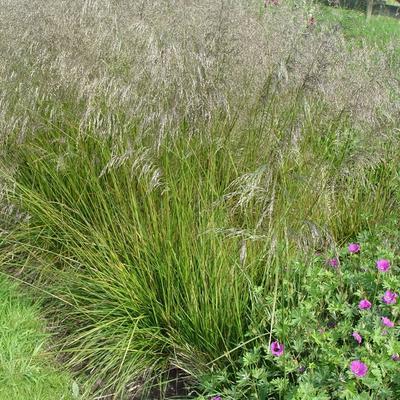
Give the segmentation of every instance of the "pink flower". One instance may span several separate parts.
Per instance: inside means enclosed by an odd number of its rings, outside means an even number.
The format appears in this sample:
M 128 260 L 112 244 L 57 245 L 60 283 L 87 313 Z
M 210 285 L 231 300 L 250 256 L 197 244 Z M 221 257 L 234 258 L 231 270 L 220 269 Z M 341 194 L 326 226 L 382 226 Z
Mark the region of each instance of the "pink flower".
M 372 305 L 367 299 L 364 299 L 360 301 L 358 306 L 360 310 L 370 309 Z
M 400 361 L 400 355 L 397 353 L 396 353 L 391 356 L 392 360 L 398 362 L 396 361 Z
M 315 25 L 316 24 L 316 20 L 314 16 L 310 15 L 307 21 L 307 26 L 310 27 Z
M 361 248 L 359 244 L 357 243 L 351 243 L 348 247 L 348 251 L 353 254 L 358 253 L 359 253 Z
M 395 304 L 397 300 L 398 294 L 389 290 L 387 290 L 384 294 L 383 298 L 382 296 L 382 301 L 387 304 Z
M 353 332 L 352 335 L 354 339 L 359 343 L 357 344 L 361 344 L 362 340 L 362 336 L 357 332 Z
M 389 260 L 385 259 L 381 259 L 376 262 L 376 266 L 379 271 L 384 272 L 388 271 L 390 268 L 390 264 Z
M 264 6 L 267 7 L 268 5 L 272 5 L 276 6 L 279 5 L 279 0 L 265 0 L 264 2 Z
M 220 396 L 216 396 L 211 399 L 212 400 L 222 400 L 222 397 Z
M 275 341 L 271 343 L 270 348 L 272 355 L 276 356 L 278 357 L 283 355 L 284 351 L 284 344 L 279 343 L 278 341 Z
M 335 269 L 339 266 L 339 262 L 338 258 L 332 258 L 328 260 L 328 265 Z
M 381 317 L 381 321 L 383 325 L 388 327 L 393 328 L 395 324 L 390 319 L 386 317 Z
M 368 370 L 368 366 L 359 360 L 355 360 L 350 363 L 350 368 L 353 374 L 354 374 L 358 377 L 363 377 L 367 374 Z

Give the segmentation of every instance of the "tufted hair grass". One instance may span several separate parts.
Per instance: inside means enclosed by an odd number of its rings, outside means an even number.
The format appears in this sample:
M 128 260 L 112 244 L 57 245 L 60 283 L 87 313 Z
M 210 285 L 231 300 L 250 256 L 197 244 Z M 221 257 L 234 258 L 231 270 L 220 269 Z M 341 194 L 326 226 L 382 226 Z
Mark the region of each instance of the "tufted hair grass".
M 190 381 L 214 365 L 235 365 L 235 352 L 249 337 L 255 287 L 274 294 L 268 319 L 273 326 L 275 303 L 282 300 L 293 305 L 301 288 L 294 279 L 291 293 L 283 300 L 279 282 L 292 279 L 287 267 L 294 258 L 306 257 L 385 220 L 398 207 L 399 151 L 398 120 L 399 101 L 398 78 L 387 63 L 390 53 L 367 47 L 351 48 L 341 35 L 325 27 L 307 28 L 306 17 L 311 6 L 297 7 L 291 4 L 265 10 L 258 1 L 168 1 L 140 2 L 87 0 L 83 3 L 55 0 L 44 2 L 5 1 L 6 22 L 0 29 L 6 62 L 1 65 L 0 76 L 9 78 L 2 85 L 1 109 L 2 145 L 3 223 L 0 242 L 10 268 L 17 268 L 39 289 L 49 316 L 58 322 L 63 352 L 72 367 L 86 373 L 91 387 L 119 398 L 133 394 L 148 398 L 153 383 L 162 382 L 169 370 L 180 370 Z

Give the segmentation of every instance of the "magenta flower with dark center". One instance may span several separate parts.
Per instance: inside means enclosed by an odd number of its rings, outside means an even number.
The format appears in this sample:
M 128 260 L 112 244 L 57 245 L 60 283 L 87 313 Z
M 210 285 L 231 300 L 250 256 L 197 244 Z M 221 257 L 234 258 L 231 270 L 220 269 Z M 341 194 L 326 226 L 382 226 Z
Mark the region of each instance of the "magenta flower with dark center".
M 359 360 L 355 360 L 350 363 L 350 369 L 354 375 L 355 374 L 358 377 L 363 377 L 367 374 L 368 370 L 368 366 Z
M 216 396 L 211 399 L 212 400 L 222 400 L 222 397 L 220 396 Z
M 328 265 L 335 269 L 339 266 L 339 262 L 338 258 L 332 258 L 328 260 Z
M 398 294 L 389 290 L 387 290 L 384 294 L 383 298 L 382 296 L 382 301 L 387 304 L 395 304 L 397 301 Z
M 396 353 L 391 356 L 392 360 L 397 362 L 400 361 L 400 355 L 397 353 Z
M 359 343 L 357 344 L 361 344 L 362 340 L 362 336 L 357 332 L 353 332 L 352 335 L 354 339 Z
M 376 264 L 377 269 L 382 272 L 387 272 L 390 268 L 390 261 L 386 259 L 381 259 L 377 261 Z
M 364 299 L 360 301 L 358 306 L 359 308 L 359 309 L 363 310 L 370 309 L 372 305 L 367 299 Z
M 386 317 L 381 317 L 381 321 L 383 325 L 388 327 L 393 328 L 395 324 L 390 319 Z
M 359 253 L 361 248 L 359 244 L 357 243 L 351 243 L 348 247 L 348 251 L 353 254 L 358 253 Z
M 283 355 L 284 351 L 284 344 L 279 343 L 278 341 L 275 341 L 271 343 L 270 348 L 272 355 L 276 356 L 278 357 Z

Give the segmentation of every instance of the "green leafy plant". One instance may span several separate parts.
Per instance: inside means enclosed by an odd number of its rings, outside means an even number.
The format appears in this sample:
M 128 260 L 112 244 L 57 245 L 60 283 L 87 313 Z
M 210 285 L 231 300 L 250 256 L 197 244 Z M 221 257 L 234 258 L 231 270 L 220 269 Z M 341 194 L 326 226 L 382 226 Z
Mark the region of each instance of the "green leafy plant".
M 208 393 L 220 393 L 222 399 L 268 399 L 273 398 L 296 399 L 352 399 L 356 398 L 397 399 L 400 393 L 400 361 L 399 320 L 400 304 L 398 300 L 400 284 L 399 267 L 400 256 L 398 242 L 400 234 L 396 225 L 384 228 L 377 228 L 377 232 L 360 234 L 358 243 L 330 254 L 318 255 L 309 265 L 295 264 L 291 267 L 291 274 L 302 274 L 302 283 L 296 307 L 288 307 L 284 295 L 276 313 L 276 322 L 266 336 L 267 326 L 255 325 L 249 336 L 255 338 L 255 346 L 244 346 L 238 369 L 203 377 L 203 384 Z M 260 302 L 260 307 L 267 314 L 271 306 L 271 299 L 266 295 Z M 283 282 L 283 287 L 288 286 L 291 282 Z

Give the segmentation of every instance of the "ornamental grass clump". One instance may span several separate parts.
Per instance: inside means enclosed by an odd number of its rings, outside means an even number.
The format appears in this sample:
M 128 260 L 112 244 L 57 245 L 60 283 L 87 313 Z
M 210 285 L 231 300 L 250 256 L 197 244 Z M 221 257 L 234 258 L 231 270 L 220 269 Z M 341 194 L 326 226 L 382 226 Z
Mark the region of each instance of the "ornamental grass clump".
M 398 68 L 391 68 L 391 50 L 355 45 L 337 29 L 320 22 L 315 4 L 276 1 L 264 8 L 262 0 L 156 0 L 152 1 L 110 0 L 3 0 L 0 16 L 0 249 L 4 268 L 36 289 L 60 339 L 58 349 L 72 370 L 81 372 L 92 388 L 89 395 L 148 398 L 156 389 L 161 397 L 169 391 L 170 376 L 179 376 L 180 395 L 186 396 L 203 375 L 216 370 L 237 371 L 241 362 L 254 366 L 253 359 L 240 356 L 245 343 L 266 343 L 254 357 L 265 358 L 270 376 L 258 369 L 251 374 L 266 382 L 262 390 L 281 397 L 298 378 L 296 370 L 305 365 L 300 392 L 312 381 L 328 379 L 332 358 L 335 382 L 341 382 L 350 358 L 348 349 L 359 349 L 350 332 L 359 331 L 364 343 L 371 340 L 367 328 L 381 329 L 380 316 L 393 318 L 380 298 L 386 290 L 398 290 L 394 280 L 395 260 L 384 248 L 376 252 L 376 258 L 392 261 L 375 290 L 371 269 L 348 280 L 349 266 L 362 264 L 369 251 L 365 240 L 338 254 L 336 246 L 398 213 L 400 199 L 398 195 L 400 157 Z M 312 268 L 315 251 L 323 252 L 323 266 L 316 270 Z M 344 342 L 348 355 L 342 357 L 331 343 Z M 361 313 L 356 306 L 362 298 L 374 305 Z M 275 337 L 280 340 L 274 351 L 283 353 L 274 357 L 269 346 Z M 326 258 L 334 253 L 338 261 L 326 266 Z M 315 362 L 323 357 L 322 367 L 316 373 Z M 384 338 L 392 341 L 397 325 Z M 324 351 L 318 342 L 328 341 Z

